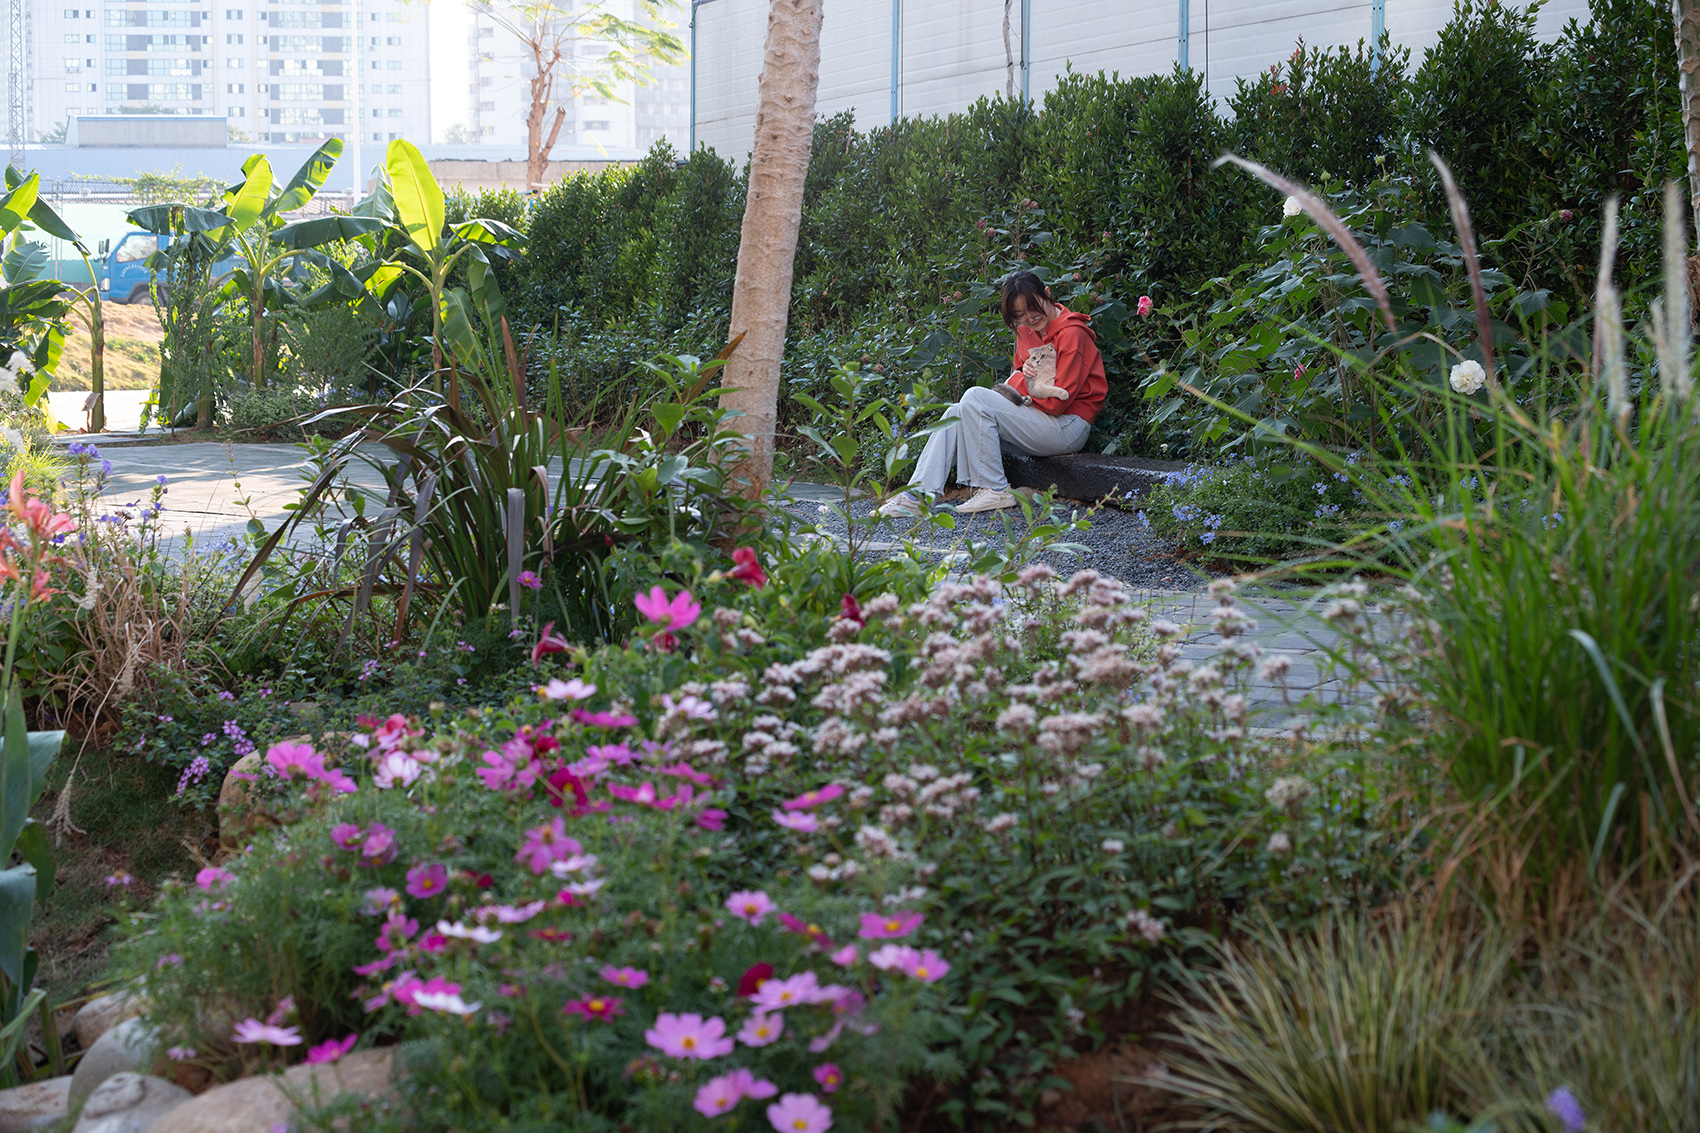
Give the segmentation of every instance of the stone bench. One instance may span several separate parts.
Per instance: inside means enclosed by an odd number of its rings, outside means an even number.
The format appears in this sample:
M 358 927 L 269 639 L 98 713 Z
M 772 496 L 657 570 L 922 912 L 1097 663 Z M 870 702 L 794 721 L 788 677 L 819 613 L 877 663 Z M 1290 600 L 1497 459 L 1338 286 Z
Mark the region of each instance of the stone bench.
M 1095 502 L 1113 494 L 1122 498 L 1142 497 L 1151 486 L 1164 481 L 1169 473 L 1184 470 L 1186 462 L 1157 460 L 1083 452 L 1050 457 L 1036 458 L 1006 453 L 1004 459 L 1007 476 L 1012 487 L 1040 490 L 1054 489 L 1058 496 L 1070 499 Z

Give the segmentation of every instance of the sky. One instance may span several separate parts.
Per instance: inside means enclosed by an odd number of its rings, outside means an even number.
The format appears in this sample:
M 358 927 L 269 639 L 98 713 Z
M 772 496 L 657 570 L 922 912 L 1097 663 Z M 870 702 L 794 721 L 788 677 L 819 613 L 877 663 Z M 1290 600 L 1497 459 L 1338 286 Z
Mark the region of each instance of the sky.
M 471 20 L 463 0 L 428 0 L 432 142 L 441 142 L 447 129 L 454 124 L 467 124 L 467 38 Z

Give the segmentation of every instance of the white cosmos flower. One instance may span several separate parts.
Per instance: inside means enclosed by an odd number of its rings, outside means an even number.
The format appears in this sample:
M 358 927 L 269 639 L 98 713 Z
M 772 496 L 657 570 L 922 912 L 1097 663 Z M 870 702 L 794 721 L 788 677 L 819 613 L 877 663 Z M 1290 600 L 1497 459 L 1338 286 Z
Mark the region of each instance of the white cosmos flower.
M 440 920 L 437 925 L 437 930 L 442 936 L 471 940 L 477 943 L 486 944 L 500 940 L 503 934 L 500 930 L 490 929 L 479 926 L 467 926 L 460 923 Z
M 414 995 L 413 1002 L 421 1008 L 462 1016 L 473 1014 L 481 1007 L 481 1002 L 466 1003 L 459 994 L 436 992 L 419 992 Z
M 397 785 L 404 787 L 410 786 L 422 773 L 422 765 L 405 753 L 393 750 L 384 754 L 378 762 L 373 777 L 373 784 L 380 789 L 389 789 Z
M 567 891 L 576 896 L 587 897 L 594 895 L 605 885 L 605 879 L 591 879 L 585 881 L 573 883 L 566 886 Z
M 1467 396 L 1476 393 L 1485 385 L 1486 375 L 1485 370 L 1479 362 L 1472 360 L 1465 360 L 1452 367 L 1449 378 L 1449 384 L 1454 391 Z
M 565 859 L 550 863 L 550 869 L 555 877 L 563 879 L 572 874 L 582 872 L 595 866 L 598 862 L 598 856 L 591 854 L 574 854 Z

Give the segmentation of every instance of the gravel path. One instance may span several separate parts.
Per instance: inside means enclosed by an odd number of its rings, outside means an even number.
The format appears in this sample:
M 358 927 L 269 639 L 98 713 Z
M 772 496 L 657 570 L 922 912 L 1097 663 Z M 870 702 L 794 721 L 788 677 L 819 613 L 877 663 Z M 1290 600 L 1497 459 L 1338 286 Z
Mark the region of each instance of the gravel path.
M 1156 536 L 1133 515 L 1107 508 L 1092 512 L 1089 506 L 1061 500 L 1055 507 L 1060 519 L 1089 516 L 1090 530 L 1067 533 L 1067 541 L 1085 545 L 1087 551 L 1079 556 L 1056 551 L 1037 557 L 1063 574 L 1089 566 L 1136 589 L 1195 590 L 1205 585 L 1209 578 L 1192 565 L 1175 557 L 1175 548 Z M 904 539 L 912 539 L 921 550 L 939 555 L 961 549 L 965 541 L 986 542 L 1005 539 L 1026 529 L 1021 508 L 958 516 L 955 530 L 937 527 L 923 520 L 899 519 L 885 520 L 875 529 L 872 550 L 883 555 L 900 551 Z M 839 511 L 841 503 L 825 504 L 816 498 L 791 502 L 785 509 L 841 544 L 846 539 L 846 525 Z M 874 506 L 870 500 L 852 503 L 852 514 L 861 518 L 870 514 Z

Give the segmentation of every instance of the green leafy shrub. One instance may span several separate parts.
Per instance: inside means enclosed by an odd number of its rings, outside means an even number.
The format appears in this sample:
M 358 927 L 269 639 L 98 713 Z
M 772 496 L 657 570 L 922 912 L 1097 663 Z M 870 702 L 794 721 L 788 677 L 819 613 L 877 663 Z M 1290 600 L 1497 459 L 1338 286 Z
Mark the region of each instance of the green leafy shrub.
M 1246 459 L 1215 466 L 1191 465 L 1150 488 L 1136 515 L 1166 540 L 1206 557 L 1255 561 L 1285 558 L 1330 547 L 1358 529 L 1367 502 L 1347 477 L 1305 460 L 1280 465 L 1272 459 Z

